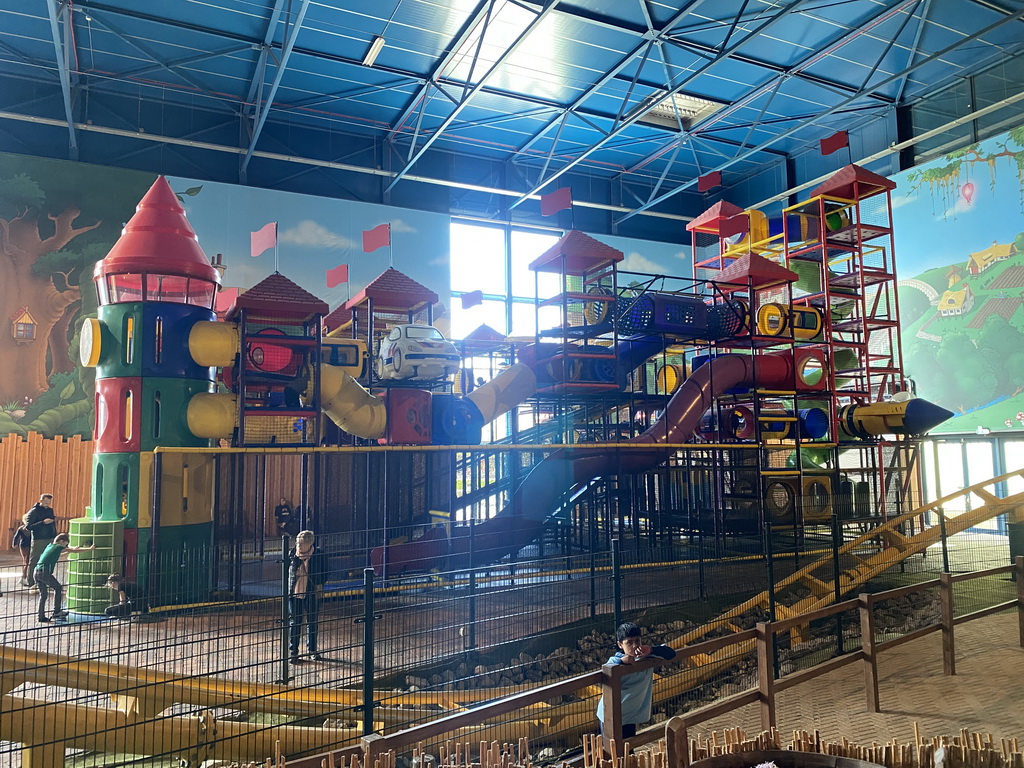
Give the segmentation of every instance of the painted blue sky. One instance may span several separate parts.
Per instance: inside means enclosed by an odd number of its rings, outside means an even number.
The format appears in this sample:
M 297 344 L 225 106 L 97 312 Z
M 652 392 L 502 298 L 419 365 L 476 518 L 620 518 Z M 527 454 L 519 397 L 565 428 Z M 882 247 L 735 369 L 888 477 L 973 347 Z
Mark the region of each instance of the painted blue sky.
M 969 253 L 979 251 L 995 242 L 1010 243 L 1024 228 L 1024 208 L 1021 183 L 1013 157 L 1002 157 L 995 160 L 994 173 L 990 173 L 989 164 L 982 162 L 964 162 L 957 178 L 943 188 L 922 184 L 916 188 L 908 179 L 914 171 L 905 172 L 893 177 L 898 185 L 893 195 L 897 271 L 901 279 L 911 278 L 933 267 L 966 262 Z M 998 154 L 1006 146 L 1012 151 L 1024 151 L 1004 134 L 981 143 L 980 155 Z M 918 168 L 918 172 L 947 165 L 949 161 L 942 157 Z
M 169 183 L 178 194 L 193 187 L 202 187 L 196 196 L 183 196 L 188 218 L 209 258 L 220 252 L 228 268 L 223 280 L 226 286 L 248 288 L 275 271 L 275 255 L 272 249 L 253 259 L 250 255 L 250 234 L 272 221 L 278 221 L 279 272 L 328 303 L 332 311 L 391 265 L 432 290 L 449 306 L 449 217 L 426 212 L 182 178 L 168 177 Z M 390 221 L 392 230 L 392 246 L 380 248 L 369 255 L 362 252 L 361 232 Z M 327 289 L 324 272 L 341 264 L 349 264 L 349 284 Z

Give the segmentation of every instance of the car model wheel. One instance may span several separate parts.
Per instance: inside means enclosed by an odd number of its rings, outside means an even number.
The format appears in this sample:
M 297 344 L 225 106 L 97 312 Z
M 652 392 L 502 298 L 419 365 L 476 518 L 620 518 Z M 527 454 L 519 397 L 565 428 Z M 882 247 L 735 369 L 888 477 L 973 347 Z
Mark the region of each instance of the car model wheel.
M 400 349 L 395 349 L 393 353 L 392 360 L 392 365 L 393 369 L 396 374 L 400 374 L 402 367 L 402 354 Z

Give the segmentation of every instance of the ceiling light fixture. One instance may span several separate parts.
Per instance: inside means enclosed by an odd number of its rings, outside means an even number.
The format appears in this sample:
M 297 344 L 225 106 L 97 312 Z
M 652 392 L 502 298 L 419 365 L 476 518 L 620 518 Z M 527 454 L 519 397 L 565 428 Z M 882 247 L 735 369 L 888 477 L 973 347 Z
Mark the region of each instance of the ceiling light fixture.
M 373 66 L 375 61 L 385 44 L 385 38 L 376 35 L 362 61 L 363 66 Z

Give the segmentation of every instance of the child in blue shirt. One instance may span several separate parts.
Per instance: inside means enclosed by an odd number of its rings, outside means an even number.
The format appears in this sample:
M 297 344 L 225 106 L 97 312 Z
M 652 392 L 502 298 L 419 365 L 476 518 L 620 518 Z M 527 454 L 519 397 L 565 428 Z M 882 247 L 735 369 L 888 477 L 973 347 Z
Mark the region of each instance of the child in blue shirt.
M 646 669 L 635 673 L 626 674 L 621 680 L 621 704 L 623 731 L 621 736 L 624 740 L 636 735 L 637 725 L 646 722 L 651 718 L 653 683 L 653 669 Z M 616 630 L 616 638 L 619 649 L 608 661 L 608 665 L 628 665 L 646 658 L 655 657 L 670 660 L 676 656 L 676 651 L 668 645 L 649 646 L 642 643 L 640 626 L 632 622 L 625 622 Z M 601 725 L 602 736 L 608 738 L 613 736 L 605 731 L 603 700 L 598 704 L 597 715 Z

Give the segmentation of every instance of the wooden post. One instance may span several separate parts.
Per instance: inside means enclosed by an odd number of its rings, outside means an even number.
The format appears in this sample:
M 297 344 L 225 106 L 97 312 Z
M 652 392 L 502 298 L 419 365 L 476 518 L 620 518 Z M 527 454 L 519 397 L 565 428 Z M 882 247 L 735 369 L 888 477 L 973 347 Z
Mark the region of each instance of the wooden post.
M 758 622 L 756 626 L 757 636 L 755 641 L 758 669 L 758 685 L 760 697 L 761 730 L 770 730 L 776 726 L 775 697 L 775 684 L 772 648 L 773 632 L 773 626 L 771 622 Z
M 611 740 L 621 740 L 623 727 L 621 703 L 621 681 L 623 666 L 606 664 L 602 666 L 603 679 L 602 684 L 603 718 L 605 741 L 606 747 Z
M 39 745 L 26 745 L 22 748 L 21 755 L 23 768 L 52 768 L 63 765 L 65 760 L 65 748 L 62 742 Z
M 363 765 L 369 768 L 373 768 L 375 763 L 387 750 L 387 740 L 383 735 L 372 733 L 361 737 L 360 740 L 363 751 Z
M 875 631 L 873 611 L 873 596 L 867 593 L 863 593 L 858 596 L 858 608 L 860 617 L 861 637 L 861 645 L 864 661 L 863 665 L 865 681 L 866 705 L 869 712 L 880 712 L 878 681 L 877 658 L 875 643 Z
M 689 768 L 689 755 L 688 732 L 685 721 L 681 716 L 674 716 L 667 721 L 665 730 L 666 750 L 666 765 L 672 768 Z
M 953 581 L 950 573 L 939 573 L 941 604 L 941 618 L 943 661 L 944 675 L 956 675 L 954 627 L 954 614 Z
M 1019 645 L 1024 648 L 1024 556 L 1017 556 L 1015 559 L 1015 569 L 1014 573 L 1017 591 L 1017 607 L 1019 638 Z

